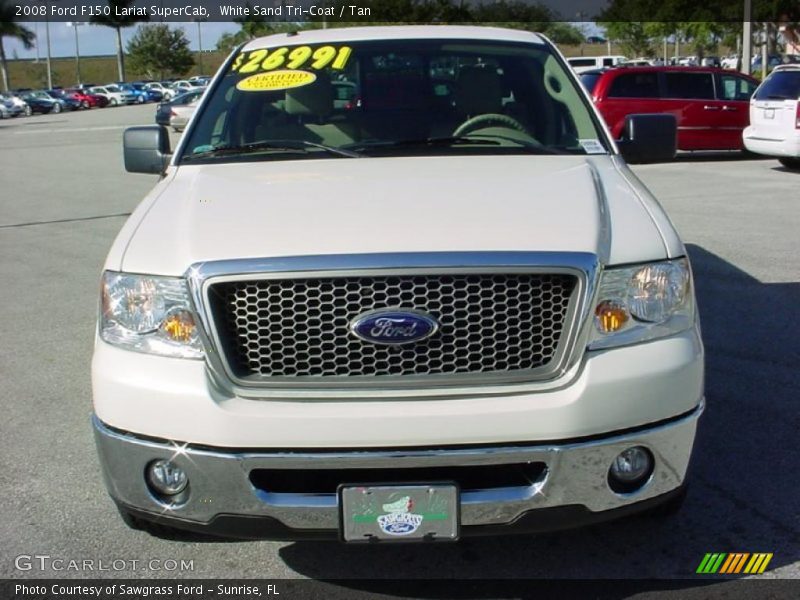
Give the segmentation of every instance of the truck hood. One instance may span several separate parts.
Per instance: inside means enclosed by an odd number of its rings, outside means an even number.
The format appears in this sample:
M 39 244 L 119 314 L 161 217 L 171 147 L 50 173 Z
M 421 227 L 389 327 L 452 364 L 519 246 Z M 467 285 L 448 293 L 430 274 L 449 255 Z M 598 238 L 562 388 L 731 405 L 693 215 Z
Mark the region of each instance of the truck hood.
M 665 243 L 647 209 L 608 156 L 477 156 L 346 159 L 321 159 L 186 166 L 176 167 L 152 198 L 138 207 L 125 230 L 131 233 L 117 268 L 131 272 L 180 275 L 193 263 L 218 260 L 331 254 L 466 251 L 555 251 L 596 253 L 605 262 L 632 262 L 665 258 Z

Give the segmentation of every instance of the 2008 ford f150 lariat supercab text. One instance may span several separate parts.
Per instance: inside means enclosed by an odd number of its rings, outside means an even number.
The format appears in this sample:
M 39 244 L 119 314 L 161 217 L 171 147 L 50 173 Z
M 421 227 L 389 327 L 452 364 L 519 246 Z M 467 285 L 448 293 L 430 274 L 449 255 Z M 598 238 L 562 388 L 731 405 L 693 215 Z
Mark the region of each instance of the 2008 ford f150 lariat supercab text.
M 552 43 L 534 33 L 490 28 L 437 26 L 340 29 L 281 34 L 252 41 L 236 50 L 216 75 L 173 153 L 163 127 L 135 127 L 123 135 L 127 170 L 162 176 L 120 232 L 106 261 L 93 366 L 94 430 L 109 492 L 128 525 L 152 530 L 155 525 L 242 537 L 336 539 L 348 542 L 397 540 L 444 541 L 466 536 L 570 527 L 640 512 L 674 511 L 683 497 L 697 423 L 703 408 L 703 351 L 686 248 L 659 204 L 625 164 L 669 159 L 675 154 L 675 120 L 670 115 L 631 115 L 621 139 L 614 141 L 574 75 Z

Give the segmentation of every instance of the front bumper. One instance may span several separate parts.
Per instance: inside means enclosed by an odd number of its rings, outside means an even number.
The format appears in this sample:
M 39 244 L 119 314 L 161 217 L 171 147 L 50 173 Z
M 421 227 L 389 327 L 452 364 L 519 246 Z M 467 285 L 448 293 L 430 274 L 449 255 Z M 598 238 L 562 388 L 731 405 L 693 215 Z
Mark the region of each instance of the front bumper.
M 616 517 L 659 503 L 684 486 L 698 420 L 705 406 L 702 400 L 693 410 L 678 417 L 639 429 L 595 438 L 518 446 L 350 451 L 323 451 L 225 450 L 143 438 L 109 428 L 96 417 L 92 420 L 103 472 L 111 496 L 118 505 L 137 516 L 182 528 L 243 537 L 267 537 L 275 539 L 337 538 L 339 515 L 336 494 L 275 493 L 256 487 L 248 476 L 253 469 L 303 469 L 313 478 L 314 469 L 348 470 L 345 483 L 358 481 L 358 469 L 404 468 L 412 474 L 414 468 L 499 465 L 514 463 L 544 463 L 546 467 L 530 485 L 462 491 L 460 499 L 462 535 L 513 531 L 516 524 L 529 531 L 574 526 Z M 655 456 L 655 470 L 646 484 L 634 493 L 620 494 L 611 491 L 607 479 L 609 467 L 616 454 L 631 446 L 645 446 Z M 170 459 L 188 473 L 190 492 L 182 506 L 167 506 L 150 493 L 144 479 L 147 464 L 158 458 Z

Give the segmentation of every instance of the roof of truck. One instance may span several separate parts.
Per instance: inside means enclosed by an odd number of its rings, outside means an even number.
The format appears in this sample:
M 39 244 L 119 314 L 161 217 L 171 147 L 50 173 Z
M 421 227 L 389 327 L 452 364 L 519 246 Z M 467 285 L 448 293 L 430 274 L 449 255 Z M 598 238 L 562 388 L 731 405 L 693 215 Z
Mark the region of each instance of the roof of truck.
M 247 43 L 244 47 L 244 51 L 290 42 L 294 44 L 308 44 L 350 42 L 376 40 L 440 39 L 447 39 L 522 42 L 527 43 L 542 44 L 546 41 L 541 35 L 526 31 L 493 27 L 469 26 L 449 26 L 425 25 L 423 26 L 388 26 L 341 28 L 309 30 L 277 34 L 258 38 Z

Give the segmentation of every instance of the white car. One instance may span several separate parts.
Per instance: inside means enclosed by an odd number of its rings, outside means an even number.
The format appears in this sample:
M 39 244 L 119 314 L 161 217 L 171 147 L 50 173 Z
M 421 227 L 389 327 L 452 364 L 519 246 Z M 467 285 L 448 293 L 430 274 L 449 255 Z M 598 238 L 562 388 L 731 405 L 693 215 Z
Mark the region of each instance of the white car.
M 757 88 L 750 101 L 750 124 L 743 132 L 743 141 L 747 150 L 760 154 L 777 157 L 781 164 L 790 169 L 800 170 L 800 64 L 780 65 Z
M 108 85 L 106 86 L 97 86 L 89 88 L 89 93 L 104 96 L 109 99 L 109 106 L 115 106 L 131 104 L 137 101 L 136 96 L 125 91 L 114 85 Z
M 603 55 L 605 56 L 587 57 L 571 57 L 566 59 L 575 72 L 579 74 L 589 70 L 611 67 L 619 65 L 628 62 L 628 58 L 620 55 Z
M 149 89 L 156 90 L 162 93 L 162 101 L 167 101 L 172 99 L 176 94 L 175 90 L 168 87 L 159 82 L 150 82 L 145 84 L 145 89 Z
M 192 91 L 188 91 L 176 97 L 169 103 L 170 107 L 170 126 L 176 132 L 180 132 L 184 130 L 195 111 L 202 98 L 205 88 L 200 89 L 196 88 Z
M 95 436 L 108 490 L 126 522 L 138 528 L 160 525 L 231 536 L 340 539 L 344 542 L 450 540 L 469 535 L 571 527 L 643 511 L 677 509 L 683 496 L 698 420 L 704 408 L 703 351 L 687 252 L 665 212 L 625 162 L 673 159 L 677 126 L 673 115 L 633 115 L 618 145 L 580 83 L 551 42 L 531 32 L 484 27 L 408 26 L 303 31 L 251 40 L 225 63 L 173 152 L 165 127 L 133 127 L 123 133 L 126 169 L 162 176 L 119 233 L 106 260 L 92 370 Z M 333 82 L 352 82 L 357 101 L 338 107 Z

